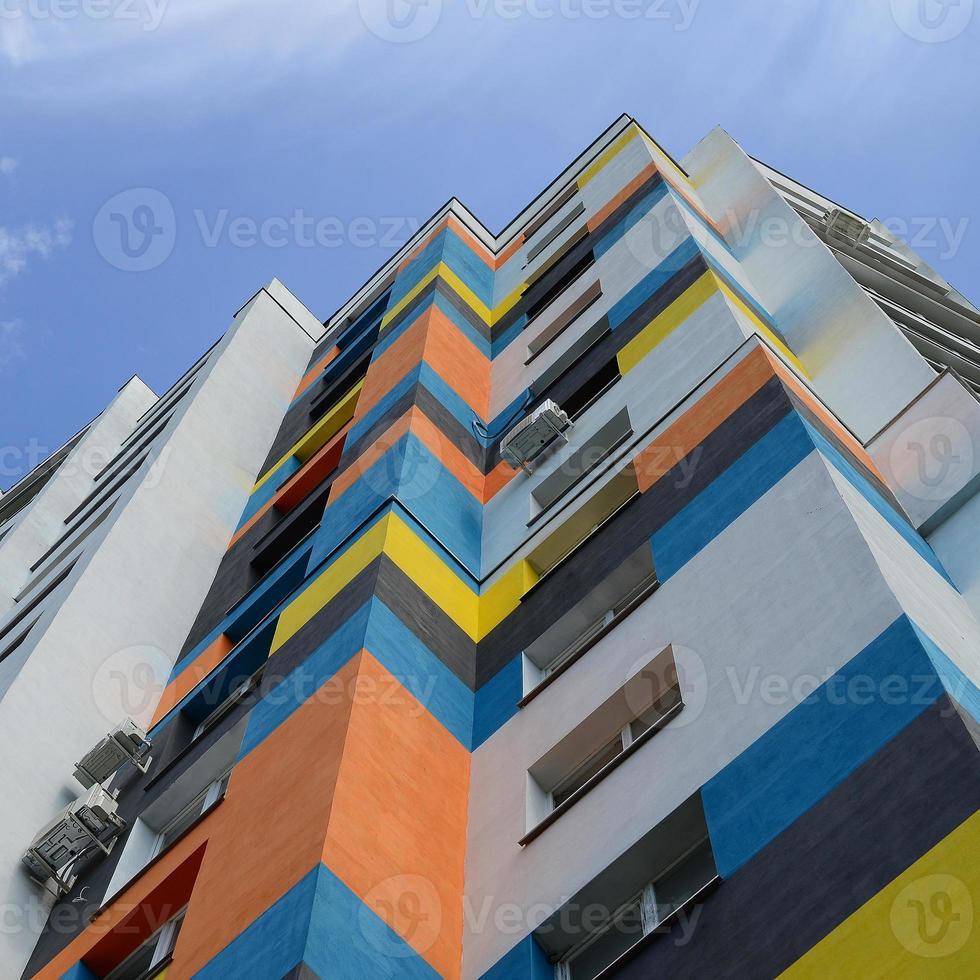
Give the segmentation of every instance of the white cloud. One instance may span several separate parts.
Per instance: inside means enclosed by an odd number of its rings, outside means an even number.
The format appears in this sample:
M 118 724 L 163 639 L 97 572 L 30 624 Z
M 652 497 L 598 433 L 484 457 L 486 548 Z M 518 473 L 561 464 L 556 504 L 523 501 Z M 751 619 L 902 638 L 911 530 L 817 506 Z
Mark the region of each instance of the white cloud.
M 65 0 L 64 5 L 35 5 L 45 10 L 64 9 L 77 12 L 73 19 L 26 16 L 0 20 L 0 71 L 8 76 L 8 81 L 27 98 L 91 99 L 110 100 L 130 97 L 134 94 L 157 93 L 172 99 L 175 88 L 201 87 L 210 95 L 260 85 L 303 54 L 330 63 L 351 44 L 369 36 L 357 10 L 357 0 L 206 0 L 112 0 L 106 5 L 88 0 Z M 86 10 L 108 11 L 109 16 L 86 16 Z
M 7 176 L 11 175 L 18 165 L 18 161 L 13 158 L 5 156 L 0 156 L 0 175 Z
M 72 222 L 66 219 L 60 219 L 52 226 L 31 224 L 20 228 L 14 229 L 0 225 L 0 287 L 23 271 L 33 258 L 47 259 L 56 251 L 69 246 L 72 236 Z

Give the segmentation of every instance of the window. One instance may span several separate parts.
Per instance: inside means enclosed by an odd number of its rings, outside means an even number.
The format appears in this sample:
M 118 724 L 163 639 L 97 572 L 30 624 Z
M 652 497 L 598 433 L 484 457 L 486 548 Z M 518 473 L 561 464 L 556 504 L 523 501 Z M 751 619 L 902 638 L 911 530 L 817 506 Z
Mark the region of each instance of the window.
M 584 214 L 585 208 L 581 202 L 563 218 L 535 245 L 529 249 L 526 264 L 530 264 L 539 255 L 579 218 Z
M 593 980 L 646 937 L 651 935 L 675 913 L 698 895 L 700 891 L 718 878 L 709 841 L 705 836 L 655 879 L 612 913 L 607 921 L 592 931 L 556 963 L 556 980 Z
M 571 302 L 567 308 L 528 342 L 528 356 L 524 364 L 528 364 L 553 342 L 573 323 L 601 297 L 602 293 L 601 283 L 598 279 L 584 290 L 581 295 Z
M 617 359 L 613 357 L 601 366 L 578 388 L 568 396 L 562 400 L 561 407 L 573 420 L 582 414 L 621 378 Z
M 199 723 L 192 737 L 192 742 L 196 741 L 209 731 L 233 710 L 235 706 L 239 703 L 259 686 L 265 669 L 265 664 L 252 675 L 236 686 L 229 696 Z
M 589 250 L 573 264 L 550 286 L 531 302 L 526 311 L 528 324 L 532 321 L 588 269 L 596 262 L 592 250 Z
M 524 241 L 528 242 L 568 203 L 578 194 L 578 186 L 574 182 L 569 185 L 526 226 L 524 234 Z
M 667 646 L 631 677 L 528 768 L 526 787 L 526 834 L 518 841 L 522 847 L 531 842 L 665 726 L 683 709 L 680 681 L 672 648 Z
M 611 608 L 606 610 L 545 665 L 542 672 L 546 678 L 561 670 L 595 639 L 607 632 L 616 622 L 631 611 L 637 602 L 652 592 L 657 583 L 656 574 L 652 572 L 642 580 Z
M 657 924 L 653 885 L 647 885 L 639 895 L 635 896 L 613 915 L 612 919 L 589 936 L 578 948 L 557 964 L 556 980 L 594 980 L 605 967 L 614 962 L 643 936 L 653 931 Z
M 166 923 L 122 963 L 107 974 L 104 980 L 151 980 L 159 975 L 170 964 L 186 911 L 186 907 Z
M 230 777 L 230 771 L 210 784 L 165 825 L 159 833 L 151 855 L 151 860 L 161 854 L 171 846 L 207 812 L 224 797 Z
M 532 515 L 532 522 L 562 498 L 613 452 L 626 441 L 633 432 L 628 410 L 623 408 L 597 430 L 582 440 L 578 448 L 558 464 L 553 471 L 532 489 L 532 506 L 536 505 L 537 510 Z
M 552 809 L 557 809 L 584 792 L 592 781 L 599 776 L 643 735 L 669 720 L 681 704 L 680 688 L 672 688 L 655 703 L 624 725 L 616 735 L 583 763 L 561 780 L 550 790 Z

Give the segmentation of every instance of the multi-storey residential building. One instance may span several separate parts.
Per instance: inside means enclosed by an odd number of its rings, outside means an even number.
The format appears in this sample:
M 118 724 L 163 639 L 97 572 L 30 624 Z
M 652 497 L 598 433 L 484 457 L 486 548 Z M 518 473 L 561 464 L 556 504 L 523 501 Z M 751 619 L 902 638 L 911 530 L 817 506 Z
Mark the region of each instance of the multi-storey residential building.
M 37 474 L 0 501 L 6 511 L 47 481 L 0 541 L 4 618 L 0 715 L 7 789 L 0 843 L 16 927 L 3 930 L 4 976 L 120 980 L 156 977 L 455 977 L 527 980 L 665 976 L 974 975 L 980 955 L 977 729 L 980 652 L 980 451 L 980 313 L 881 224 L 869 222 L 753 160 L 718 130 L 678 164 L 631 119 L 623 116 L 496 236 L 453 199 L 323 326 L 276 283 L 253 299 L 218 346 L 159 403 L 136 384 Z M 19 856 L 81 789 L 72 767 L 127 714 L 149 729 L 139 757 L 87 789 L 92 845 L 63 873 L 29 879 Z M 118 481 L 70 465 L 88 440 L 106 449 Z

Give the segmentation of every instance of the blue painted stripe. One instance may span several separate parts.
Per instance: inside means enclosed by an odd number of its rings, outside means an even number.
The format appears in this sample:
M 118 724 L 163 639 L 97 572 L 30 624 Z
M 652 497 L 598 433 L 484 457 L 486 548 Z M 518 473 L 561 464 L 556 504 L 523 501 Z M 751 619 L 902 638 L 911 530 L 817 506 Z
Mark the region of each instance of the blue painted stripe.
M 548 957 L 532 936 L 527 936 L 519 942 L 490 969 L 481 976 L 480 980 L 554 980 L 555 970 Z
M 453 564 L 460 563 L 472 577 L 479 577 L 483 510 L 482 504 L 413 433 L 405 433 L 328 508 L 328 518 L 317 536 L 314 557 L 314 563 L 341 545 L 351 531 L 370 517 L 386 499 L 394 497 L 406 507 L 410 507 L 418 522 L 451 553 Z
M 472 749 L 475 750 L 509 720 L 517 711 L 517 703 L 523 695 L 523 677 L 521 657 L 519 654 L 510 661 L 476 692 L 474 709 Z
M 898 534 L 936 571 L 955 589 L 955 586 L 933 549 L 864 476 L 818 429 L 804 420 L 815 446 L 834 466 L 862 495 Z
M 655 533 L 652 539 L 656 571 L 661 582 L 666 581 L 784 477 L 815 448 L 807 428 L 798 413 L 790 412 L 695 498 Z
M 693 237 L 688 237 L 609 310 L 608 317 L 611 328 L 615 330 L 621 324 L 637 309 L 662 287 L 691 260 L 702 254 L 697 243 Z
M 902 616 L 815 692 L 798 705 L 702 788 L 702 798 L 717 866 L 722 877 L 732 874 L 883 746 L 944 692 L 935 670 L 907 616 Z
M 927 654 L 932 662 L 947 694 L 968 713 L 976 722 L 980 724 L 980 690 L 937 644 L 926 632 L 913 622 L 912 625 Z
M 253 750 L 317 692 L 364 647 L 461 743 L 469 749 L 472 727 L 473 693 L 378 598 L 372 598 L 355 612 L 302 663 L 265 696 L 252 710 L 239 755 L 241 759 Z
M 649 212 L 667 196 L 668 192 L 666 183 L 661 179 L 657 185 L 635 203 L 628 213 L 614 225 L 599 240 L 594 247 L 594 253 L 597 260 L 627 234 L 636 224 L 647 216 Z
M 396 976 L 414 980 L 434 980 L 438 975 L 429 964 L 333 873 L 322 863 L 312 869 L 195 975 L 199 980 L 225 980 L 229 977 L 281 977 L 303 962 L 320 977 L 357 977 L 363 980 L 389 980 Z

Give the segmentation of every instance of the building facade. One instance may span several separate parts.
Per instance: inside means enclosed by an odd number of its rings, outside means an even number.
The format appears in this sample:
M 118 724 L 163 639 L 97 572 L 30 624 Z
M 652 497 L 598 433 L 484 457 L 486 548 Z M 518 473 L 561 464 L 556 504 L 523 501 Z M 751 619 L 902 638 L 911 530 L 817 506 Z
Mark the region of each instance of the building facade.
M 151 435 L 138 415 L 162 411 L 142 387 L 111 407 L 37 477 L 49 481 L 0 540 L 0 576 L 23 591 L 25 562 L 74 550 L 27 521 L 91 508 L 91 490 L 64 468 L 85 439 L 103 439 L 126 473 L 126 442 L 170 438 L 165 491 L 128 514 L 134 483 L 77 548 L 86 557 L 50 590 L 51 611 L 0 629 L 15 638 L 0 716 L 8 781 L 30 789 L 3 804 L 17 819 L 0 839 L 14 901 L 41 911 L 6 932 L 3 975 L 54 978 L 317 977 L 580 978 L 674 976 L 972 975 L 980 958 L 977 726 L 980 715 L 980 502 L 980 313 L 881 224 L 867 221 L 752 159 L 719 130 L 676 163 L 629 117 L 619 119 L 496 237 L 453 199 L 323 326 L 277 283 L 255 297 L 208 356 L 214 378 L 189 382 L 202 410 Z M 55 898 L 18 865 L 34 834 L 78 793 L 71 766 L 128 714 L 147 726 L 150 759 L 109 776 L 112 847 L 85 852 Z M 76 646 L 73 673 L 44 691 L 65 652 L 62 619 Z M 93 629 L 86 589 L 116 596 Z M 102 691 L 143 692 L 139 711 Z M 74 717 L 70 704 L 79 686 L 94 693 Z M 25 744 L 8 763 L 6 746 L 16 731 Z M 57 709 L 58 737 L 41 737 Z M 45 761 L 32 769 L 30 737 Z

